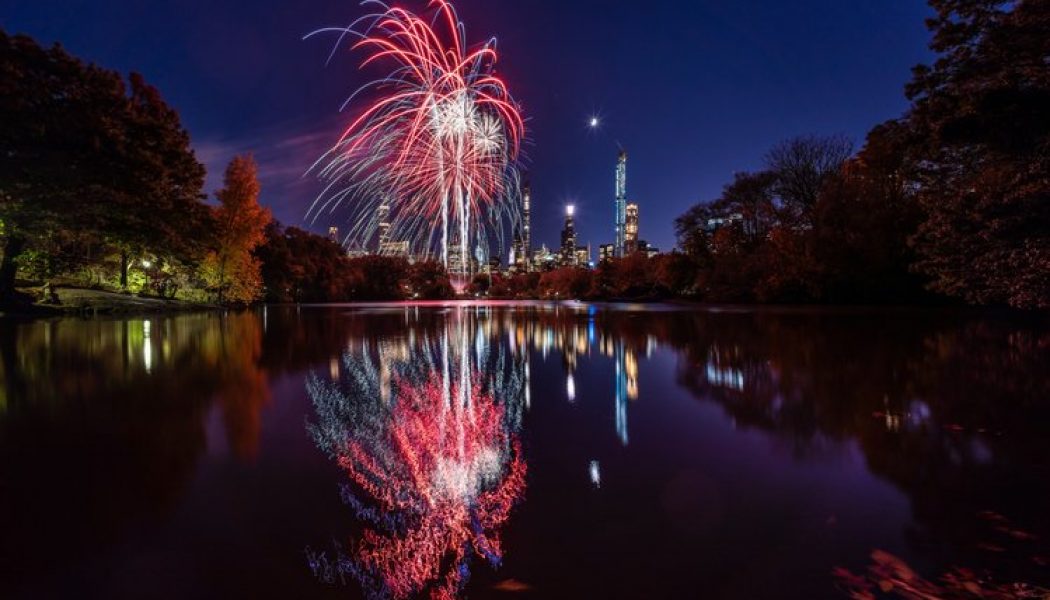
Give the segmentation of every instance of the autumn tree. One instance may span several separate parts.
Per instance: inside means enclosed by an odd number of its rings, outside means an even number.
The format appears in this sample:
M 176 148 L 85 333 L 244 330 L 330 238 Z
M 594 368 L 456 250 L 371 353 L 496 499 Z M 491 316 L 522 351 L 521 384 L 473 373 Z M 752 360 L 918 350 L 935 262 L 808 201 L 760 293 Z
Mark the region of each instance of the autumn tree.
M 406 291 L 406 280 L 411 267 L 406 259 L 399 257 L 371 255 L 352 259 L 348 261 L 350 284 L 349 299 L 357 301 L 391 301 L 404 299 Z
M 442 263 L 432 260 L 416 262 L 408 267 L 406 275 L 406 287 L 420 299 L 439 300 L 453 298 L 456 293 L 447 271 Z
M 265 228 L 271 220 L 269 211 L 258 204 L 260 185 L 257 178 L 257 165 L 250 154 L 233 158 L 225 173 L 224 188 L 215 194 L 220 204 L 215 211 L 217 230 L 216 246 L 208 253 L 203 266 L 204 279 L 220 304 L 228 303 L 245 304 L 256 301 L 261 296 L 262 286 L 259 261 L 252 252 L 264 241 Z
M 57 46 L 46 50 L 26 36 L 9 36 L 0 31 L 0 142 L 0 218 L 4 240 L 4 254 L 0 272 L 0 292 L 6 300 L 12 297 L 19 256 L 28 248 L 34 238 L 62 228 L 72 229 L 79 225 L 90 225 L 77 205 L 103 202 L 111 195 L 107 180 L 114 170 L 113 156 L 105 150 L 124 144 L 118 118 L 122 114 L 123 86 L 118 75 L 79 61 Z
M 333 302 L 349 300 L 351 282 L 349 260 L 340 245 L 325 237 L 293 227 L 284 228 L 274 220 L 265 229 L 265 240 L 255 251 L 255 256 L 260 260 L 266 302 Z
M 564 267 L 542 274 L 538 284 L 539 293 L 548 298 L 567 299 L 579 299 L 584 297 L 592 287 L 591 273 L 585 269 L 573 267 Z
M 102 254 L 102 249 L 90 247 L 104 244 L 122 249 L 121 281 L 125 284 L 130 254 L 146 251 L 189 262 L 198 257 L 211 232 L 208 208 L 200 201 L 205 169 L 194 156 L 177 114 L 141 76 L 132 73 L 128 83 L 117 73 L 78 60 L 59 46 L 45 49 L 27 36 L 10 36 L 0 31 L 0 176 L 0 234 L 3 238 L 3 261 L 0 265 L 0 296 L 8 300 L 14 292 L 14 278 L 23 252 L 34 252 L 42 274 L 70 265 L 60 255 L 72 247 L 80 257 Z
M 127 289 L 129 258 L 147 251 L 183 265 L 196 266 L 212 243 L 215 230 L 212 211 L 203 201 L 205 170 L 192 151 L 188 132 L 182 126 L 177 112 L 165 103 L 156 88 L 147 83 L 141 75 L 133 73 L 128 77 L 129 89 L 123 120 L 125 142 L 119 158 L 122 193 L 114 195 L 112 202 L 99 208 L 96 219 L 104 236 L 121 252 L 120 286 Z
M 922 216 L 911 181 L 912 166 L 908 158 L 909 132 L 896 123 L 891 122 L 874 129 L 868 136 L 864 148 L 844 166 L 840 175 L 823 189 L 814 210 L 815 224 L 812 234 L 815 261 L 820 264 L 822 299 L 833 302 L 909 302 L 927 300 L 929 295 L 923 292 L 923 277 L 913 271 L 916 255 L 910 241 L 918 229 Z
M 979 304 L 1005 304 L 1025 308 L 1050 307 L 1050 74 L 1046 56 L 1050 56 L 1050 4 L 1042 0 L 930 0 L 937 16 L 927 21 L 933 35 L 931 48 L 940 55 L 933 65 L 917 67 L 906 92 L 913 105 L 900 123 L 913 134 L 912 159 L 918 171 L 915 182 L 926 217 L 914 242 L 920 256 L 919 269 L 931 277 L 933 290 Z

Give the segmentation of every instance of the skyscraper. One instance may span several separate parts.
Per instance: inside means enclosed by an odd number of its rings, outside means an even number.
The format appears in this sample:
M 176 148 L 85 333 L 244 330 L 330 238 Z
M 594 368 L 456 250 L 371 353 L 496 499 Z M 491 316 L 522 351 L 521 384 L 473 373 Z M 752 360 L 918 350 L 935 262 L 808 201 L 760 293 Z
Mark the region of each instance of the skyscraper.
M 590 268 L 590 259 L 591 251 L 589 243 L 587 246 L 577 246 L 574 259 L 574 266 L 585 268 Z
M 378 245 L 381 250 L 390 240 L 390 231 L 391 227 L 390 218 L 390 206 L 388 202 L 384 202 L 378 207 L 376 216 L 378 225 Z
M 339 228 L 336 226 L 330 226 L 328 232 L 328 236 L 329 240 L 335 243 L 339 244 L 341 241 L 339 235 Z
M 565 225 L 561 234 L 561 263 L 565 266 L 571 266 L 576 264 L 577 257 L 576 253 L 577 247 L 577 237 L 574 224 L 574 219 L 575 207 L 569 204 L 566 209 Z
M 531 246 L 531 190 L 530 186 L 527 182 L 521 190 L 522 200 L 522 218 L 515 233 L 514 246 L 514 265 L 518 270 L 527 272 L 531 270 L 531 257 L 532 253 Z
M 626 184 L 626 169 L 627 155 L 625 150 L 620 150 L 616 173 L 615 225 L 615 253 L 617 257 L 625 256 L 626 212 L 627 197 Z
M 625 232 L 625 254 L 633 254 L 639 250 L 639 208 L 637 203 L 630 203 L 626 205 Z

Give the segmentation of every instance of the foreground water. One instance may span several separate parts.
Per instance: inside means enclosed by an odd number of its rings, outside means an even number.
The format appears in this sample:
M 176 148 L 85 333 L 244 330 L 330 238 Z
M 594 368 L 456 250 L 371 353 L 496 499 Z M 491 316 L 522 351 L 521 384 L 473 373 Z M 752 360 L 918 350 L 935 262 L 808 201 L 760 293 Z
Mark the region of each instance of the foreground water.
M 0 598 L 210 598 L 411 596 L 809 598 L 839 596 L 835 567 L 862 572 L 874 549 L 893 553 L 931 580 L 960 565 L 1005 581 L 1050 581 L 1050 377 L 1050 333 L 1040 324 L 1018 318 L 921 312 L 725 311 L 526 305 L 270 308 L 253 313 L 122 320 L 0 321 Z

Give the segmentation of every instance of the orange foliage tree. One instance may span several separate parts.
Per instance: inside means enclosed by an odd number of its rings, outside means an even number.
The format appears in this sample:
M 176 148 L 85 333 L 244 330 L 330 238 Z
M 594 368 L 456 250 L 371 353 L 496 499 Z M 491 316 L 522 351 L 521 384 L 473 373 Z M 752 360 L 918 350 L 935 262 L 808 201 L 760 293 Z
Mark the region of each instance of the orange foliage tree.
M 269 210 L 259 205 L 258 201 L 260 186 L 257 176 L 257 165 L 250 154 L 233 158 L 225 173 L 224 188 L 215 194 L 221 205 L 216 210 L 218 229 L 217 243 L 204 262 L 202 274 L 209 290 L 213 292 L 219 303 L 247 304 L 258 300 L 262 294 L 262 281 L 259 261 L 252 253 L 264 240 L 265 228 L 272 219 Z

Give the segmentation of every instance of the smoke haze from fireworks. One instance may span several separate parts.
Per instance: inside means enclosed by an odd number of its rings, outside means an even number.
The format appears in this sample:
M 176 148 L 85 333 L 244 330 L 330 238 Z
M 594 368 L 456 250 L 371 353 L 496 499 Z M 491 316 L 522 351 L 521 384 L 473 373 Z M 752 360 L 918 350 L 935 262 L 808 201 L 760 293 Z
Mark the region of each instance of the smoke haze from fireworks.
M 517 162 L 525 131 L 524 118 L 503 81 L 494 74 L 498 58 L 495 39 L 473 48 L 467 45 L 464 26 L 448 0 L 431 0 L 428 5 L 434 16 L 429 21 L 407 10 L 370 0 L 362 5 L 378 7 L 378 12 L 362 17 L 348 27 L 319 29 L 305 37 L 326 33 L 339 34 L 332 55 L 351 38 L 350 50 L 366 53 L 361 68 L 376 64 L 390 64 L 392 72 L 361 87 L 343 104 L 356 114 L 335 145 L 310 168 L 328 184 L 306 213 L 311 220 L 344 207 L 349 213 L 350 228 L 343 242 L 349 247 L 367 248 L 377 232 L 379 206 L 389 206 L 390 240 L 409 241 L 412 253 L 438 257 L 449 268 L 451 245 L 460 257 L 469 257 L 474 244 L 487 249 L 492 235 L 502 244 L 503 225 L 518 220 Z M 359 99 L 375 96 L 367 105 Z

